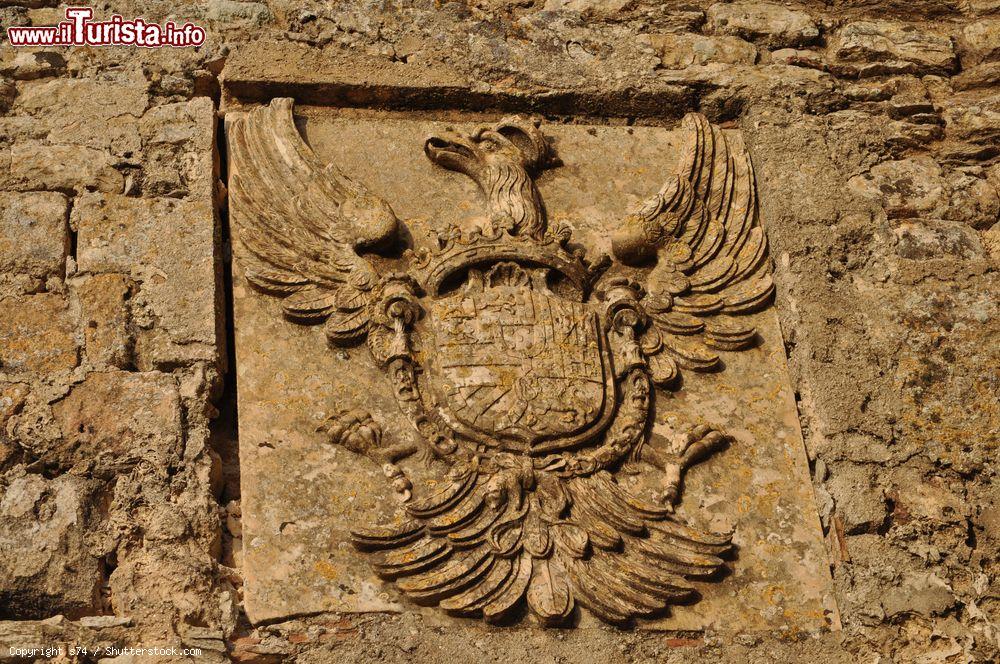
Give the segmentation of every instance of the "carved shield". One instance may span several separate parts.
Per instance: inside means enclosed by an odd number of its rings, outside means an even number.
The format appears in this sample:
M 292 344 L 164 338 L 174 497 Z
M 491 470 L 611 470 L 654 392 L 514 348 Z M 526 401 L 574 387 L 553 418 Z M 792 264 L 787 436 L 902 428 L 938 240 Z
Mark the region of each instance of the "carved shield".
M 546 290 L 526 284 L 473 287 L 432 303 L 429 316 L 434 336 L 433 355 L 427 377 L 447 423 L 460 433 L 491 446 L 535 453 L 577 445 L 603 430 L 613 411 L 615 388 L 604 337 L 596 314 L 583 304 L 561 298 Z

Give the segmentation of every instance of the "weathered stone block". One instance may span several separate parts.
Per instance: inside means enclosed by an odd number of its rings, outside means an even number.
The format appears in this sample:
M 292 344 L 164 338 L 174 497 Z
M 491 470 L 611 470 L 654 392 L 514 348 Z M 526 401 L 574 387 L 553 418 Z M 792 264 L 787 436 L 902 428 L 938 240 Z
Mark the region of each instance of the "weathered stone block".
M 165 616 L 170 616 L 179 623 L 193 625 L 203 622 L 210 617 L 214 621 L 218 621 L 219 607 L 207 604 L 206 598 L 216 597 L 213 577 L 216 571 L 210 558 L 193 554 L 188 546 L 174 548 L 153 545 L 136 552 L 118 566 L 108 578 L 116 610 L 143 623 L 155 623 L 163 620 Z
M 113 155 L 134 156 L 140 148 L 137 120 L 149 103 L 145 85 L 125 84 L 86 78 L 58 78 L 50 80 L 33 82 L 23 85 L 12 110 L 16 113 L 31 115 L 36 118 L 36 123 L 47 130 L 47 138 L 50 143 L 81 145 L 100 150 L 109 150 Z
M 12 297 L 0 300 L 0 311 L 4 312 L 0 319 L 0 372 L 19 374 L 27 372 L 48 373 L 71 370 L 78 364 L 78 350 L 75 321 L 69 311 L 66 299 L 62 295 L 46 293 L 21 297 Z
M 200 97 L 189 101 L 153 107 L 138 122 L 143 145 L 143 188 L 148 194 L 176 197 L 189 197 L 209 200 L 213 197 L 217 171 L 213 159 L 215 152 L 215 108 L 210 97 Z
M 827 485 L 836 500 L 836 513 L 841 519 L 848 535 L 874 531 L 880 525 L 888 514 L 885 497 L 874 478 L 872 468 L 846 463 L 835 467 L 832 472 L 832 476 Z
M 949 205 L 943 216 L 947 219 L 962 222 L 978 230 L 985 230 L 1000 220 L 1000 192 L 991 179 L 960 172 L 952 172 L 947 178 L 951 193 Z
M 49 145 L 39 141 L 23 141 L 14 144 L 8 152 L 6 168 L 0 163 L 0 174 L 6 169 L 9 188 L 17 190 L 73 190 L 78 192 L 91 189 L 107 192 L 122 192 L 125 178 L 114 168 L 110 154 L 106 151 L 78 145 Z M 0 183 L 5 179 L 0 176 Z
M 548 10 L 563 10 L 576 11 L 587 15 L 602 16 L 612 16 L 623 11 L 630 4 L 630 0 L 547 0 L 544 7 Z
M 979 17 L 996 15 L 1000 14 L 1000 0 L 960 0 L 959 6 L 965 16 Z
M 897 587 L 891 589 L 882 597 L 882 604 L 888 618 L 904 614 L 915 614 L 927 617 L 943 614 L 955 604 L 955 597 L 953 591 L 943 579 L 931 572 L 909 572 L 904 574 Z
M 245 2 L 233 0 L 209 0 L 207 4 L 207 18 L 227 24 L 237 22 L 246 25 L 260 25 L 270 20 L 272 15 L 266 4 L 261 2 Z
M 953 44 L 949 37 L 932 33 L 908 24 L 886 21 L 858 21 L 846 25 L 836 32 L 829 45 L 830 53 L 841 62 L 853 65 L 860 76 L 891 74 L 950 74 L 956 68 L 957 60 Z
M 948 101 L 943 105 L 942 116 L 945 122 L 945 133 L 948 138 L 984 146 L 994 150 L 1000 142 L 1000 95 L 993 94 L 989 96 L 972 98 L 961 97 Z
M 29 80 L 60 75 L 66 71 L 66 61 L 62 54 L 55 51 L 40 51 L 20 49 L 14 50 L 13 49 L 5 52 L 0 62 L 0 75 L 8 76 L 16 80 Z
M 954 90 L 961 91 L 985 88 L 1000 85 L 1000 62 L 993 62 L 975 66 L 965 69 L 960 73 L 951 79 L 951 84 Z
M 0 4 L 0 24 L 6 27 L 10 27 L 30 25 L 30 20 L 28 16 L 28 10 L 25 6 L 15 5 L 11 5 L 8 3 Z
M 982 241 L 987 254 L 995 261 L 1000 261 L 1000 221 L 988 229 L 983 234 Z
M 950 257 L 962 259 L 981 259 L 985 257 L 986 252 L 979 236 L 974 229 L 963 223 L 943 220 L 914 219 L 900 222 L 893 230 L 897 243 L 896 250 L 900 257 L 915 260 Z
M 0 432 L 6 431 L 7 424 L 10 419 L 20 412 L 23 407 L 29 392 L 28 384 L 22 383 L 16 383 L 0 382 Z M 0 435 L 0 469 L 6 469 L 19 449 L 6 435 Z
M 881 205 L 889 218 L 925 217 L 960 221 L 982 231 L 995 223 L 1000 215 L 1000 193 L 988 178 L 959 171 L 945 173 L 933 157 L 919 156 L 905 159 L 884 162 L 871 168 L 868 174 L 851 178 L 848 183 L 849 188 Z
M 47 479 L 40 475 L 21 473 L 8 478 L 0 494 L 0 581 L 0 620 L 46 618 L 55 614 L 63 614 L 72 618 L 100 612 L 100 589 L 103 579 L 101 561 L 88 546 L 92 533 L 100 526 L 99 482 L 70 475 Z
M 973 507 L 947 486 L 947 482 L 939 477 L 927 477 L 917 472 L 905 472 L 893 482 L 893 488 L 890 494 L 894 504 L 893 513 L 894 522 L 904 525 L 914 520 L 930 522 L 937 524 L 964 525 L 965 519 L 970 516 Z
M 1000 19 L 986 19 L 964 26 L 959 42 L 960 54 L 963 67 L 969 67 L 983 63 L 997 61 L 1000 57 Z
M 643 34 L 640 39 L 651 46 L 660 58 L 662 66 L 667 69 L 682 69 L 692 65 L 721 64 L 737 64 L 752 65 L 756 61 L 757 51 L 753 45 L 739 38 L 726 36 L 713 37 L 691 34 Z
M 132 363 L 132 338 L 129 328 L 130 324 L 129 301 L 131 290 L 129 281 L 124 275 L 109 273 L 86 277 L 74 287 L 80 300 L 86 355 L 91 364 L 98 368 L 112 367 L 125 368 Z
M 128 470 L 140 462 L 146 462 L 157 468 L 166 468 L 178 462 L 183 439 L 181 405 L 176 381 L 172 376 L 160 373 L 94 372 L 73 388 L 67 396 L 52 407 L 54 417 L 62 431 L 62 437 L 49 448 L 31 450 L 47 463 L 62 469 L 83 465 L 99 476 L 109 477 Z
M 816 69 L 822 69 L 825 65 L 822 53 L 814 50 L 786 48 L 773 51 L 770 55 L 772 63 L 804 67 Z
M 63 276 L 65 259 L 69 246 L 67 219 L 68 202 L 66 197 L 60 193 L 40 192 L 23 193 L 3 192 L 0 196 L 0 272 L 15 273 L 41 279 Z
M 791 10 L 776 4 L 736 2 L 711 4 L 706 13 L 706 31 L 715 34 L 735 35 L 755 42 L 772 49 L 807 45 L 816 41 L 820 33 L 818 27 L 809 15 L 804 12 Z
M 926 215 L 948 203 L 948 190 L 940 167 L 932 157 L 923 156 L 900 160 L 883 162 L 871 168 L 868 176 L 857 176 L 849 181 L 848 186 L 859 193 L 880 203 L 890 218 Z
M 144 199 L 87 193 L 74 206 L 71 222 L 78 231 L 78 263 L 80 270 L 95 273 L 111 272 L 127 274 L 140 284 L 133 300 L 133 317 L 137 327 L 136 360 L 140 369 L 204 360 L 217 361 L 220 332 L 217 251 L 217 225 L 211 200 Z
M 16 86 L 13 81 L 5 79 L 0 80 L 0 112 L 1 110 L 5 115 L 16 98 Z M 6 165 L 0 159 L 0 163 L 6 168 Z

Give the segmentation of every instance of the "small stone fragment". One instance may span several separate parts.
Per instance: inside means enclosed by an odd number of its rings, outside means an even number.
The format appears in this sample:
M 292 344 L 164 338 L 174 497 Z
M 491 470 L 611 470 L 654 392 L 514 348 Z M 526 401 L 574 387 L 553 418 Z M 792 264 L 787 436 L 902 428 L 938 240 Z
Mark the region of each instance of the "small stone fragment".
M 130 320 L 128 305 L 130 287 L 127 278 L 118 274 L 98 274 L 87 277 L 77 285 L 76 290 L 80 300 L 83 322 L 85 329 L 85 347 L 88 360 L 97 368 L 117 367 L 126 368 L 132 363 L 132 338 L 129 330 Z
M 850 63 L 859 77 L 893 74 L 948 74 L 955 70 L 958 61 L 950 37 L 927 32 L 909 24 L 887 21 L 859 21 L 847 24 L 838 31 L 830 42 L 829 51 L 840 63 Z
M 761 3 L 736 2 L 712 4 L 706 12 L 706 31 L 712 34 L 734 35 L 754 42 L 768 48 L 783 48 L 807 45 L 815 42 L 820 34 L 818 27 L 809 15 L 804 12 L 791 10 L 777 4 Z
M 29 296 L 0 299 L 0 354 L 0 371 L 17 374 L 26 373 L 52 373 L 72 370 L 78 364 L 78 348 L 75 337 L 75 322 L 68 310 L 68 304 L 63 296 L 53 293 L 43 293 Z
M 989 62 L 996 62 L 1000 57 L 1000 18 L 995 19 L 986 19 L 966 25 L 959 40 L 960 55 L 963 68 Z
M 649 34 L 640 36 L 640 40 L 650 45 L 660 58 L 662 66 L 667 69 L 683 69 L 690 66 L 713 64 L 742 64 L 751 65 L 756 61 L 757 51 L 753 45 L 736 37 L 710 37 L 688 34 Z
M 43 279 L 62 276 L 69 243 L 67 220 L 68 200 L 63 194 L 52 192 L 0 192 L 0 271 Z

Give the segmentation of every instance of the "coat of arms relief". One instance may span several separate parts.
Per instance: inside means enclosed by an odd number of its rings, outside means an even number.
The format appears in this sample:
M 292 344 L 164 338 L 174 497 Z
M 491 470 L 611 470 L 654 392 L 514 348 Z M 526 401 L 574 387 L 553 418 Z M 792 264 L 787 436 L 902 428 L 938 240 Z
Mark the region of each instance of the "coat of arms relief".
M 294 323 L 322 325 L 331 346 L 366 347 L 367 359 L 385 372 L 397 403 L 422 444 L 405 443 L 361 403 L 344 403 L 324 427 L 332 441 L 378 464 L 401 506 L 393 520 L 355 527 L 351 540 L 377 573 L 416 603 L 496 623 L 529 612 L 543 625 L 565 625 L 578 605 L 608 623 L 623 624 L 698 599 L 696 582 L 717 579 L 731 548 L 731 533 L 706 532 L 675 514 L 688 467 L 726 449 L 730 437 L 705 424 L 671 431 L 650 426 L 654 412 L 673 405 L 661 395 L 682 388 L 682 371 L 722 371 L 720 354 L 753 347 L 757 334 L 740 316 L 769 306 L 773 292 L 765 237 L 758 223 L 753 170 L 748 155 L 701 115 L 689 114 L 681 123 L 687 143 L 674 173 L 666 174 L 661 188 L 614 224 L 610 255 L 587 256 L 568 225 L 549 223 L 536 179 L 545 169 L 559 169 L 559 159 L 539 121 L 513 116 L 463 135 L 453 131 L 426 138 L 427 169 L 446 169 L 476 182 L 484 209 L 466 224 L 440 230 L 433 246 L 399 252 L 403 228 L 389 203 L 312 151 L 295 128 L 290 100 L 278 99 L 231 124 L 231 199 L 242 211 L 237 229 L 247 281 L 257 290 L 281 298 L 283 314 Z M 401 462 L 414 459 L 438 475 L 434 484 L 412 482 Z M 641 486 L 626 481 L 640 466 L 655 479 Z

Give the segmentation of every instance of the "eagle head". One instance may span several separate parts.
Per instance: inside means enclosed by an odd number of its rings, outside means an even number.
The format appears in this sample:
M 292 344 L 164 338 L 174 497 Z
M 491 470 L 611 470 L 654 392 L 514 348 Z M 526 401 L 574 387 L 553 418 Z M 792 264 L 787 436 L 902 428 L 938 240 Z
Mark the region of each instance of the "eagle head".
M 486 196 L 492 222 L 513 232 L 540 235 L 544 230 L 545 224 L 541 202 L 530 173 L 542 169 L 552 160 L 552 149 L 538 128 L 538 122 L 517 116 L 504 119 L 493 125 L 480 127 L 468 136 L 463 136 L 451 130 L 427 138 L 424 145 L 425 154 L 434 163 L 444 168 L 465 174 L 474 180 Z
M 506 118 L 493 125 L 480 127 L 467 137 L 451 130 L 427 138 L 424 147 L 425 153 L 432 162 L 447 169 L 461 172 L 471 177 L 482 185 L 482 178 L 492 170 L 500 170 L 512 166 L 529 171 L 543 168 L 551 157 L 551 151 L 546 140 L 538 128 L 538 122 L 516 116 Z

